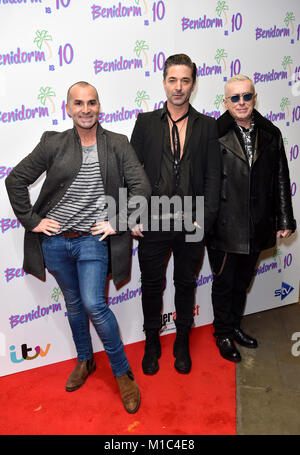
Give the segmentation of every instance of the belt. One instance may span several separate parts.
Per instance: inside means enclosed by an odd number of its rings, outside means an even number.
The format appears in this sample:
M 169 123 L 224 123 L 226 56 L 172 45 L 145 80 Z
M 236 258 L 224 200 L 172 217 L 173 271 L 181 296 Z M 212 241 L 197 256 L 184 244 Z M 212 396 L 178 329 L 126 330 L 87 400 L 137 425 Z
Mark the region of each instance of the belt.
M 62 232 L 59 235 L 69 239 L 72 238 L 77 238 L 82 236 L 86 236 L 90 234 L 90 232 L 80 231 L 67 230 Z

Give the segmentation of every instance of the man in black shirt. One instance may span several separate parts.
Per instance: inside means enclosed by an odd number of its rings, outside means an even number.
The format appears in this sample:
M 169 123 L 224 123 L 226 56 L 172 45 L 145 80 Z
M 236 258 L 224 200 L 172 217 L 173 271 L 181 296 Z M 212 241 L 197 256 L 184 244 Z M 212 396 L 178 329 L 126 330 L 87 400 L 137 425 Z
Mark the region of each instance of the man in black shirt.
M 217 121 L 222 161 L 222 176 L 220 210 L 217 221 L 208 241 L 208 253 L 214 276 L 212 287 L 212 301 L 214 313 L 214 323 L 216 342 L 222 357 L 230 361 L 238 362 L 242 359 L 234 342 L 249 348 L 257 348 L 257 340 L 243 332 L 240 325 L 248 288 L 251 282 L 260 251 L 273 247 L 277 238 L 288 238 L 296 227 L 292 209 L 289 172 L 282 137 L 279 129 L 254 109 L 257 96 L 253 82 L 247 76 L 238 75 L 226 82 L 224 103 L 227 110 Z
M 175 358 L 175 368 L 182 373 L 188 373 L 191 368 L 191 360 L 189 350 L 189 334 L 193 321 L 195 281 L 203 250 L 203 243 L 200 236 L 194 241 L 189 241 L 184 228 L 189 211 L 195 224 L 195 230 L 199 229 L 196 198 L 204 195 L 204 232 L 209 232 L 215 220 L 219 205 L 220 161 L 215 120 L 199 113 L 188 103 L 196 82 L 196 67 L 189 57 L 183 54 L 170 56 L 165 62 L 163 83 L 167 99 L 163 109 L 147 113 L 139 114 L 132 135 L 131 142 L 144 168 L 152 186 L 151 208 L 154 196 L 172 198 L 176 196 L 177 200 L 184 202 L 184 198 L 188 196 L 192 202 L 188 210 L 183 206 L 183 210 L 151 210 L 148 229 L 137 228 L 135 232 L 139 239 L 139 259 L 142 283 L 142 302 L 144 317 L 144 328 L 146 336 L 145 353 L 142 363 L 144 374 L 155 374 L 159 368 L 158 360 L 161 354 L 159 335 L 161 327 L 162 294 L 165 281 L 165 267 L 171 251 L 173 251 L 174 263 L 175 304 L 176 316 L 175 322 L 177 333 L 173 351 Z M 152 222 L 158 220 L 159 229 L 155 231 Z M 167 220 L 170 224 L 166 231 L 164 224 Z

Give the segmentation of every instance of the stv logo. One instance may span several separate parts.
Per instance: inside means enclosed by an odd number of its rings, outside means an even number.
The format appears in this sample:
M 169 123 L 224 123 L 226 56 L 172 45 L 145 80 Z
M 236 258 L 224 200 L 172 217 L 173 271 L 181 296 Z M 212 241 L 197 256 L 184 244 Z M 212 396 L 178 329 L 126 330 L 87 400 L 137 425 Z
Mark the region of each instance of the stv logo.
M 286 283 L 282 282 L 282 284 L 281 289 L 279 289 L 275 290 L 275 297 L 281 296 L 281 300 L 284 300 L 294 289 L 292 286 Z

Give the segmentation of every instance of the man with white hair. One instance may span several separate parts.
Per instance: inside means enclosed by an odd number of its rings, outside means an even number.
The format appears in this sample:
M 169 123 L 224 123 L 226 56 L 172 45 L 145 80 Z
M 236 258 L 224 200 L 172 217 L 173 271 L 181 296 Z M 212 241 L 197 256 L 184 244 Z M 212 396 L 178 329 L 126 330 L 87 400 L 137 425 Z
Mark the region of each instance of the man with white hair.
M 222 175 L 220 208 L 218 218 L 207 244 L 210 263 L 214 276 L 212 287 L 212 301 L 214 313 L 214 333 L 221 356 L 230 361 L 237 362 L 241 361 L 241 356 L 234 342 L 249 348 L 257 348 L 257 340 L 243 332 L 240 326 L 248 288 L 251 282 L 260 251 L 275 246 L 276 238 L 288 238 L 297 227 L 293 215 L 288 166 L 280 130 L 254 109 L 257 97 L 253 81 L 246 76 L 238 75 L 228 80 L 225 86 L 224 104 L 227 110 L 217 121 L 222 162 Z

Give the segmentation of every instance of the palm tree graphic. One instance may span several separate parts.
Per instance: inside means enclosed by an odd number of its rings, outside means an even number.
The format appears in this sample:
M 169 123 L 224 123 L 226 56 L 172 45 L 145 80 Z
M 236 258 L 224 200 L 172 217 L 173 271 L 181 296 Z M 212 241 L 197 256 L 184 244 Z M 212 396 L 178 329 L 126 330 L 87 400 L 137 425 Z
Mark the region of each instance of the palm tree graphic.
M 281 63 L 285 71 L 288 66 L 289 70 L 289 75 L 291 78 L 292 74 L 292 70 L 291 66 L 290 66 L 293 62 L 292 58 L 289 56 L 285 56 L 282 61 L 282 63 Z
M 280 267 L 281 265 L 281 256 L 282 252 L 281 251 L 278 247 L 275 247 L 274 253 L 273 256 L 274 260 L 278 261 L 277 260 L 278 257 L 279 265 Z
M 148 105 L 146 101 L 150 99 L 149 95 L 144 90 L 142 91 L 137 91 L 136 95 L 135 102 L 138 106 L 139 107 L 141 108 L 142 102 L 143 102 L 146 108 L 146 111 L 149 111 Z
M 287 117 L 289 117 L 289 109 L 288 107 L 291 103 L 289 99 L 290 98 L 284 97 L 281 100 L 280 107 L 282 111 L 287 110 Z
M 226 71 L 226 63 L 225 59 L 228 55 L 225 49 L 217 49 L 215 57 L 215 59 L 219 65 L 222 59 L 222 62 L 224 67 L 224 71 Z
M 220 17 L 223 12 L 225 19 L 225 26 L 227 23 L 227 16 L 226 11 L 228 11 L 228 6 L 225 1 L 218 1 L 216 11 L 219 17 Z
M 143 0 L 144 8 L 144 13 L 146 16 L 147 12 L 147 4 L 146 0 Z M 140 0 L 134 0 L 134 3 L 138 5 L 140 5 Z
M 294 12 L 287 12 L 285 18 L 284 17 L 284 22 L 287 27 L 289 27 L 290 24 L 292 29 L 291 33 L 294 34 L 294 25 L 295 17 L 293 13 Z
M 138 57 L 140 57 L 142 51 L 145 58 L 145 64 L 148 65 L 148 56 L 146 52 L 144 51 L 149 49 L 149 47 L 144 40 L 137 40 L 135 44 L 135 45 L 134 51 Z
M 285 136 L 283 139 L 284 148 L 286 153 L 287 153 L 288 149 L 287 151 L 288 140 Z
M 57 302 L 58 302 L 59 296 L 62 295 L 62 292 L 60 288 L 59 287 L 55 287 L 53 290 L 53 292 L 51 298 L 52 299 L 56 301 Z
M 41 49 L 43 44 L 45 43 L 48 49 L 49 55 L 49 60 L 52 56 L 52 51 L 50 46 L 47 41 L 52 41 L 52 36 L 48 34 L 48 31 L 46 30 L 37 30 L 36 32 L 36 36 L 34 40 L 34 43 L 36 43 L 38 48 Z
M 55 105 L 52 100 L 51 97 L 52 97 L 56 96 L 55 92 L 50 88 L 52 87 L 40 87 L 40 92 L 38 96 L 38 99 L 41 101 L 42 105 L 45 105 L 47 100 L 48 101 L 49 101 L 52 107 L 52 115 L 55 111 Z
M 214 104 L 215 105 L 217 109 L 219 109 L 223 102 L 223 96 L 222 94 L 218 94 L 215 99 Z

